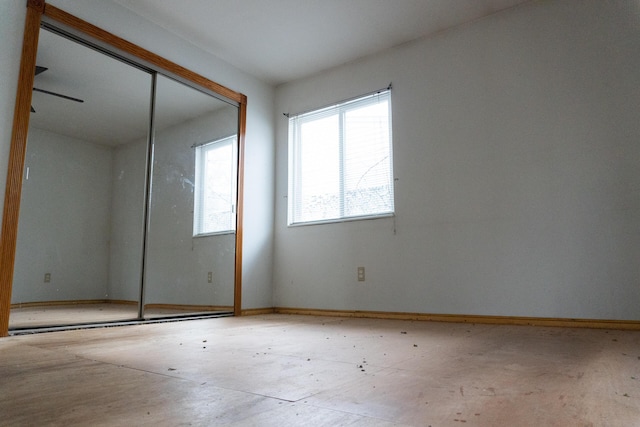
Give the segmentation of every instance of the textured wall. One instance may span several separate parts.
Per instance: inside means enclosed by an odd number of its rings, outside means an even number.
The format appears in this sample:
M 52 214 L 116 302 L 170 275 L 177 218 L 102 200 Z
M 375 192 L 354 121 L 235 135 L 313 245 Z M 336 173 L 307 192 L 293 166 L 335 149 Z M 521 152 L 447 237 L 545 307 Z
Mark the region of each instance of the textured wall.
M 533 2 L 439 34 L 278 88 L 275 111 L 295 113 L 381 88 L 392 82 L 396 218 L 303 227 L 287 228 L 287 120 L 281 116 L 277 119 L 276 233 L 274 275 L 276 306 L 328 309 L 527 316 L 640 319 L 640 109 L 640 15 L 638 2 L 549 1 Z M 356 282 L 356 266 L 365 266 L 367 282 Z

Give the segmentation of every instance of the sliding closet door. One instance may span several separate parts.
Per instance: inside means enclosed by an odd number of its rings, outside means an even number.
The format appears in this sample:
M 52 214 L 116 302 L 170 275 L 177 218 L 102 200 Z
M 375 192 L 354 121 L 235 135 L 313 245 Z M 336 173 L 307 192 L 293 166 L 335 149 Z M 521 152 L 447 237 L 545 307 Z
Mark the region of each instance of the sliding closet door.
M 151 74 L 43 28 L 40 33 L 22 190 L 10 318 L 11 329 L 137 319 L 142 273 L 142 253 L 144 229 L 145 184 L 151 96 Z
M 238 107 L 158 74 L 157 78 L 153 146 L 153 163 L 149 204 L 149 220 L 146 253 L 144 289 L 144 317 L 184 316 L 196 313 L 233 312 L 235 254 L 237 153 Z

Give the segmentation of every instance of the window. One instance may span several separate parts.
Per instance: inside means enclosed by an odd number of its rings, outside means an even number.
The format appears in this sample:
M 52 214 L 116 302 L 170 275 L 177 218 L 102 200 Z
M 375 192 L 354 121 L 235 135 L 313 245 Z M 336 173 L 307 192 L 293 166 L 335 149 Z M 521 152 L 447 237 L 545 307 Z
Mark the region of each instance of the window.
M 235 135 L 229 137 L 204 144 L 196 147 L 194 210 L 194 236 L 235 231 L 236 218 L 235 214 L 237 171 L 237 139 Z
M 390 89 L 318 110 L 289 117 L 289 225 L 391 215 L 394 211 L 392 158 Z

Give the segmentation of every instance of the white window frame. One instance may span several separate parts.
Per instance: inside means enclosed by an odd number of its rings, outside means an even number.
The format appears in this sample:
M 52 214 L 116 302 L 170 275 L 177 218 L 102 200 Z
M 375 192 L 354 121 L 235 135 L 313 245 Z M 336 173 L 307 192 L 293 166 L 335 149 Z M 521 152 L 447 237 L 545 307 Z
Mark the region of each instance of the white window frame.
M 193 234 L 194 237 L 199 237 L 222 234 L 227 234 L 235 232 L 236 228 L 237 181 L 237 134 L 195 146 L 195 174 L 194 197 Z M 206 207 L 204 199 L 207 185 L 206 178 L 207 171 L 206 154 L 210 151 L 227 147 L 231 145 L 232 151 L 230 184 L 230 196 L 229 211 L 219 211 L 223 214 L 229 214 L 229 227 L 223 227 L 215 229 L 206 229 L 206 212 L 202 212 Z
M 288 226 L 306 225 L 349 221 L 393 216 L 395 212 L 394 199 L 392 122 L 392 116 L 390 88 L 366 95 L 326 107 L 289 117 L 289 160 L 288 175 L 289 179 L 288 196 Z M 345 159 L 345 148 L 349 143 L 345 134 L 345 113 L 379 103 L 386 102 L 388 107 L 388 154 L 384 165 L 388 160 L 388 176 L 385 183 L 385 191 L 388 191 L 388 200 L 385 200 L 386 208 L 362 214 L 352 215 L 345 212 L 347 194 L 345 181 L 348 174 Z M 339 190 L 338 194 L 339 204 L 338 214 L 322 218 L 302 218 L 309 213 L 303 214 L 302 197 L 301 168 L 304 168 L 301 152 L 302 138 L 302 126 L 307 123 L 326 118 L 338 114 L 338 134 L 339 158 L 336 162 L 338 171 Z M 384 131 L 381 135 L 385 135 Z

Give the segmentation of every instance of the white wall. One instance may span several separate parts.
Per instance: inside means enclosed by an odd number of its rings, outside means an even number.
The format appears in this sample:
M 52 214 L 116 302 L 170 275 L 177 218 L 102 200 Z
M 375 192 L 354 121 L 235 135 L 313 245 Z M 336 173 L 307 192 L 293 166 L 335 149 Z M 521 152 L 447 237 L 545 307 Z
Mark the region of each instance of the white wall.
M 142 258 L 144 219 L 144 209 L 146 197 L 145 190 L 147 150 L 147 139 L 141 141 L 118 145 L 113 149 L 112 192 L 110 249 L 109 280 L 109 300 L 139 301 L 140 291 L 142 276 Z
M 640 36 L 640 4 L 630 1 L 604 2 L 595 0 L 532 2 L 461 27 L 278 88 L 276 94 L 276 208 L 274 281 L 276 306 L 347 310 L 622 319 L 640 319 Z M 287 121 L 281 113 L 303 111 L 384 87 L 392 81 L 393 125 L 396 190 L 396 218 L 303 227 L 287 228 Z M 356 266 L 366 267 L 366 283 L 356 282 Z
M 28 170 L 28 179 L 23 179 L 20 216 L 12 297 L 12 303 L 43 301 L 85 300 L 104 299 L 108 297 L 110 222 L 112 186 L 112 168 L 113 156 L 111 148 L 71 138 L 39 129 L 31 128 L 29 133 L 25 165 Z M 51 273 L 51 280 L 48 284 L 44 282 L 45 273 Z

